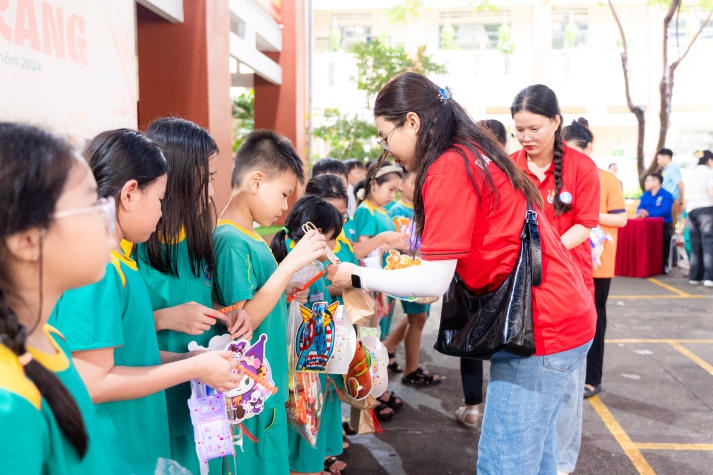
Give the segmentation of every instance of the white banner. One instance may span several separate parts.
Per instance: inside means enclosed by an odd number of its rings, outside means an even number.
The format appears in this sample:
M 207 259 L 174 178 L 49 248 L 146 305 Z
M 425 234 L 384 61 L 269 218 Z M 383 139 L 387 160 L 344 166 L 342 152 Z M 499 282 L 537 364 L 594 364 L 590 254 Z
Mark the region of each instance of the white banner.
M 133 0 L 0 0 L 0 121 L 23 121 L 43 127 L 72 140 L 81 147 L 84 141 L 104 130 L 121 127 L 135 128 L 137 124 L 137 68 L 135 20 L 135 5 Z

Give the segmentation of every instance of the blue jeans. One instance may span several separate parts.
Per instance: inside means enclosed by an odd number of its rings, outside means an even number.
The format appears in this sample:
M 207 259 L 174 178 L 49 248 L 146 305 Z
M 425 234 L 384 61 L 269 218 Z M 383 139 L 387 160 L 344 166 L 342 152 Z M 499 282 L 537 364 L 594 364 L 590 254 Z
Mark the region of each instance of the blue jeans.
M 496 474 L 517 475 L 542 474 L 553 475 L 557 470 L 557 449 L 556 420 L 566 389 L 566 382 L 585 360 L 591 341 L 573 349 L 545 356 L 520 357 L 505 351 L 498 352 L 491 358 L 490 375 L 478 450 L 477 473 L 481 475 Z
M 688 214 L 687 223 L 689 230 L 690 240 L 691 246 L 689 279 L 697 281 L 708 280 L 713 280 L 713 206 L 692 209 Z
M 556 420 L 557 450 L 557 470 L 569 473 L 574 471 L 581 444 L 582 426 L 583 392 L 585 381 L 587 359 L 585 358 L 570 375 L 566 383 L 565 391 Z

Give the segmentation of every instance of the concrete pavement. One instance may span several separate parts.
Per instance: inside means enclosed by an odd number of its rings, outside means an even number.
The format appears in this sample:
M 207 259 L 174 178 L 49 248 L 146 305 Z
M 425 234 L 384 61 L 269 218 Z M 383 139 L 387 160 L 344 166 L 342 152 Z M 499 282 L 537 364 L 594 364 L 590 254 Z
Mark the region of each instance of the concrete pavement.
M 713 289 L 689 285 L 683 269 L 675 268 L 670 275 L 662 275 L 647 279 L 614 278 L 608 303 L 608 323 L 602 393 L 584 402 L 583 440 L 576 474 L 713 474 Z M 454 420 L 453 411 L 463 403 L 458 360 L 438 354 L 432 348 L 438 324 L 439 308 L 436 303 L 424 332 L 421 354 L 421 366 L 448 378 L 438 386 L 417 388 L 400 384 L 400 375 L 392 375 L 390 388 L 405 400 L 405 406 L 391 421 L 383 423 L 384 433 L 377 435 L 350 436 L 351 446 L 342 458 L 349 463 L 348 474 L 474 474 L 479 432 L 465 429 Z M 403 348 L 398 349 L 398 360 L 403 366 Z M 402 317 L 399 308 L 394 324 Z

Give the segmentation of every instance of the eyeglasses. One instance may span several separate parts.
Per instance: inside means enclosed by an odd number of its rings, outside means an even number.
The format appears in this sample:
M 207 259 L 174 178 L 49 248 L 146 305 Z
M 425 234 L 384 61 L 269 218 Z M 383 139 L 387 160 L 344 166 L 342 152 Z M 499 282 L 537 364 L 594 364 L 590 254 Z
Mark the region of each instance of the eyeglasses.
M 68 210 L 56 211 L 53 216 L 55 219 L 59 219 L 87 213 L 95 212 L 100 214 L 104 218 L 106 230 L 108 234 L 113 235 L 115 231 L 116 223 L 116 207 L 114 199 L 110 197 L 102 197 L 104 198 L 99 198 L 95 204 L 87 207 Z
M 377 140 L 377 144 L 383 147 L 383 148 L 386 153 L 390 153 L 391 152 L 390 148 L 388 144 L 388 140 L 390 136 L 396 129 L 400 127 L 400 125 L 396 125 L 386 134 L 384 138 L 381 138 Z

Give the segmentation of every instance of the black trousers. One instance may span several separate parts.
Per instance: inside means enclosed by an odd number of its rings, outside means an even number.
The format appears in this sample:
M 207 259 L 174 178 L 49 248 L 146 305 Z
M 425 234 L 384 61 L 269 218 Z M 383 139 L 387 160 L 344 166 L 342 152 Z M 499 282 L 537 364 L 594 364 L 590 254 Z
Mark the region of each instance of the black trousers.
M 663 223 L 663 245 L 662 254 L 663 258 L 662 269 L 665 271 L 668 264 L 668 259 L 669 259 L 671 239 L 673 235 L 674 229 L 673 223 Z
M 467 405 L 477 405 L 483 403 L 483 361 L 469 358 L 460 358 L 460 367 L 465 403 Z
M 594 386 L 601 385 L 604 353 L 604 341 L 607 321 L 606 310 L 606 303 L 608 298 L 611 282 L 611 278 L 594 278 L 595 292 L 595 303 L 597 318 L 595 335 L 587 355 L 587 361 L 585 383 Z

